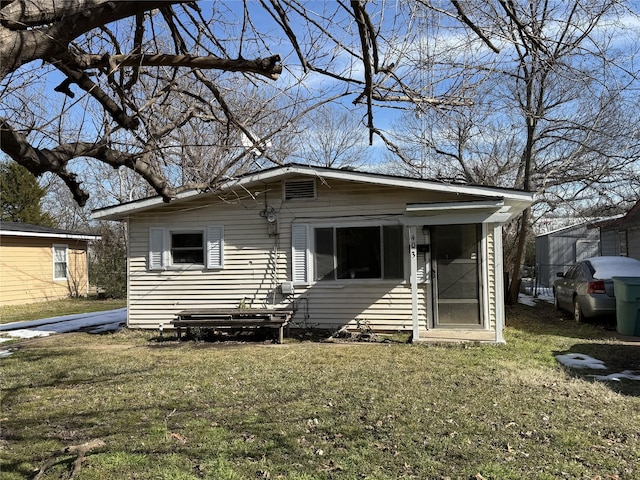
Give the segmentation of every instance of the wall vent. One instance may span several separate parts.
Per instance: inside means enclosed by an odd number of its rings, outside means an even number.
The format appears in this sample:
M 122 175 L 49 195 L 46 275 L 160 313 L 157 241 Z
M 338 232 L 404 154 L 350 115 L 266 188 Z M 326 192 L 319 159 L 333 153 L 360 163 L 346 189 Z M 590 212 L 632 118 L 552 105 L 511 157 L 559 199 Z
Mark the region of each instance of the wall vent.
M 284 200 L 307 199 L 316 199 L 315 179 L 309 180 L 284 181 Z

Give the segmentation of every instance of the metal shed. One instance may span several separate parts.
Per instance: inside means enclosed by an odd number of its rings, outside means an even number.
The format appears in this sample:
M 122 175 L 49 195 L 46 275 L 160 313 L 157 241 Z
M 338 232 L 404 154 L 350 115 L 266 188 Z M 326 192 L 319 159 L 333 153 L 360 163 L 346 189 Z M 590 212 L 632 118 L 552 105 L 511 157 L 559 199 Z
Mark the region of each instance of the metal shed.
M 583 259 L 600 255 L 600 230 L 592 221 L 579 224 L 562 228 L 536 236 L 535 240 L 536 266 L 538 285 L 545 287 L 550 287 L 558 272 L 563 271 L 572 264 Z

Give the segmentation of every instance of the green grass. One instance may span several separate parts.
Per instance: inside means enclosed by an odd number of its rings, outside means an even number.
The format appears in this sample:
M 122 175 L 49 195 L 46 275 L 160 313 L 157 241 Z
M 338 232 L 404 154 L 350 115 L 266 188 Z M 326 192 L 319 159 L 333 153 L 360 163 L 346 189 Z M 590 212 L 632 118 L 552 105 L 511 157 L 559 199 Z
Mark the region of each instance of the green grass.
M 279 345 L 157 341 L 155 332 L 124 332 L 106 335 L 70 334 L 30 342 L 0 361 L 2 372 L 2 427 L 0 479 L 32 478 L 53 451 L 99 437 L 107 445 L 88 454 L 77 479 L 252 479 L 472 479 L 479 473 L 484 479 L 639 478 L 640 470 L 640 382 L 595 383 L 588 374 L 601 372 L 566 370 L 554 360 L 555 353 L 590 353 L 616 368 L 640 370 L 638 346 L 624 345 L 601 327 L 575 324 L 546 307 L 536 310 L 521 305 L 508 310 L 507 346 L 458 346 L 387 344 L 341 344 L 291 342 Z M 68 478 L 74 458 L 62 456 L 43 478 Z
M 119 308 L 126 306 L 126 300 L 115 300 L 111 299 L 105 300 L 98 300 L 92 297 L 85 298 L 73 298 L 28 304 L 24 305 L 6 306 L 0 306 L 0 324 L 21 321 L 26 321 L 59 316 L 107 310 Z

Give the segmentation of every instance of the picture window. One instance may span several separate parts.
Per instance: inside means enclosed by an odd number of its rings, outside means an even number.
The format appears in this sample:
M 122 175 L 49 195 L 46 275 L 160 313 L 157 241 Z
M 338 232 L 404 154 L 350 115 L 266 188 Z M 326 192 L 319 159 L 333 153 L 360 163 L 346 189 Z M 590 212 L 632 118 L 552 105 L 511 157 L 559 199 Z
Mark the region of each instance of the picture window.
M 315 250 L 314 254 L 315 262 L 315 280 L 392 279 L 404 279 L 403 240 L 403 226 L 395 225 L 390 226 L 373 226 L 327 227 L 314 229 Z

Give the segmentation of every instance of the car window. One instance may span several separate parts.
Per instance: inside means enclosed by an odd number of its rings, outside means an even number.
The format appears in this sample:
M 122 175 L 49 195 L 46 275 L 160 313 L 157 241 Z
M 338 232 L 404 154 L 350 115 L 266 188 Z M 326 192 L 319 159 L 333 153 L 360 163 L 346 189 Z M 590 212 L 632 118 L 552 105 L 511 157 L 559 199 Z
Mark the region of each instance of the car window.
M 581 265 L 579 264 L 575 266 L 575 268 L 574 273 L 572 278 L 575 280 L 583 280 L 585 277 L 584 271 Z
M 572 266 L 571 266 L 565 275 L 565 278 L 569 279 L 573 279 L 576 274 L 577 267 L 578 266 L 574 265 Z

